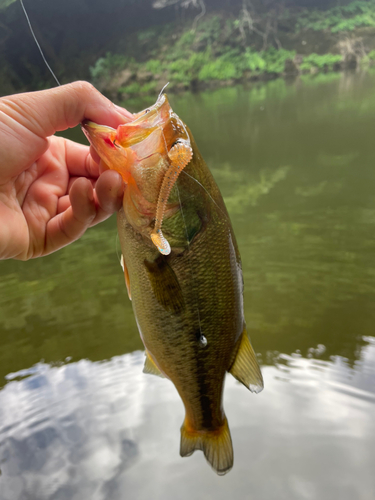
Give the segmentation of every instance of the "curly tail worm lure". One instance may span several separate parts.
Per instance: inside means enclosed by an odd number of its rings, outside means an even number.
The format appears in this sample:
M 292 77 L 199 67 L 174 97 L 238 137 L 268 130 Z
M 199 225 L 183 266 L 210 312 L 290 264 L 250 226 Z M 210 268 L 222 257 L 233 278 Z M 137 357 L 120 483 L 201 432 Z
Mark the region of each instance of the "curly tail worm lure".
M 192 159 L 193 153 L 191 146 L 181 143 L 176 143 L 171 149 L 168 154 L 170 162 L 170 166 L 165 175 L 163 180 L 158 199 L 156 213 L 154 230 L 152 231 L 151 236 L 152 241 L 162 255 L 166 255 L 170 254 L 171 248 L 169 243 L 164 236 L 161 230 L 161 227 L 166 207 L 170 193 L 180 174 Z

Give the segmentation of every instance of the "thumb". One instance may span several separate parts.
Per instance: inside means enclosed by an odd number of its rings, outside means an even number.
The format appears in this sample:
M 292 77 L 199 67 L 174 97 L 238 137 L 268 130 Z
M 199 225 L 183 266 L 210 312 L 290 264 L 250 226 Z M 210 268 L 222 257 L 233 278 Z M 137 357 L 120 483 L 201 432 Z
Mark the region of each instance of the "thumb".
M 9 113 L 18 121 L 32 132 L 41 137 L 48 137 L 59 131 L 76 126 L 85 118 L 95 122 L 115 128 L 120 124 L 132 119 L 132 114 L 126 110 L 115 105 L 105 97 L 90 83 L 83 81 L 79 81 L 50 89 L 41 91 L 26 93 L 5 97 L 1 100 L 5 104 L 10 103 Z
M 18 155 L 18 165 L 26 168 L 26 163 L 31 164 L 41 156 L 48 146 L 46 139 L 57 131 L 61 131 L 75 126 L 85 119 L 115 128 L 119 125 L 132 119 L 132 114 L 126 110 L 115 105 L 98 91 L 89 82 L 80 81 L 46 90 L 7 96 L 0 99 L 0 113 L 2 117 L 0 125 L 0 132 L 5 132 L 2 137 L 7 136 L 7 141 L 0 140 L 2 151 L 5 166 L 7 160 L 14 164 L 14 156 L 16 150 Z

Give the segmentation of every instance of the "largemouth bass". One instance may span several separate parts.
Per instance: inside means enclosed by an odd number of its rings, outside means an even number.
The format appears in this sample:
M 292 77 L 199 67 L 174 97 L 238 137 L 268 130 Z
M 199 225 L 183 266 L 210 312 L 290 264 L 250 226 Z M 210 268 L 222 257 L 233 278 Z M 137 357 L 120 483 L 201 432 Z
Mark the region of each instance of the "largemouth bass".
M 263 381 L 256 357 L 246 331 L 243 307 L 243 282 L 240 256 L 230 220 L 222 196 L 187 127 L 171 109 L 166 94 L 161 94 L 154 106 L 134 115 L 134 120 L 119 126 L 116 130 L 87 121 L 83 123 L 84 133 L 107 167 L 117 170 L 122 176 L 126 185 L 122 208 L 118 214 L 118 230 L 122 250 L 125 279 L 140 333 L 146 350 L 145 372 L 166 377 L 173 382 L 185 406 L 185 419 L 181 428 L 180 455 L 185 457 L 200 449 L 214 470 L 221 475 L 229 471 L 233 464 L 233 451 L 230 433 L 222 402 L 225 375 L 228 371 L 254 393 L 263 389 Z

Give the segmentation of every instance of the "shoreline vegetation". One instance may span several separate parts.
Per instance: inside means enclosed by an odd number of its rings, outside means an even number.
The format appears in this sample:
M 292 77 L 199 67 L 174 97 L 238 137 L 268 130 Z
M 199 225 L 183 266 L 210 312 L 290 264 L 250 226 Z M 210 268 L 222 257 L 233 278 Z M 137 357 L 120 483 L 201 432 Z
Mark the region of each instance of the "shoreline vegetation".
M 113 99 L 121 102 L 131 98 L 158 93 L 168 81 L 168 92 L 177 92 L 222 87 L 242 83 L 272 80 L 281 77 L 292 78 L 301 75 L 314 75 L 320 73 L 337 72 L 371 66 L 375 63 L 375 1 L 358 1 L 324 10 L 298 9 L 281 9 L 257 14 L 248 8 L 245 0 L 237 16 L 224 11 L 207 13 L 188 20 L 181 27 L 171 23 L 161 26 L 157 26 L 138 32 L 127 50 L 121 53 L 108 52 L 97 60 L 90 68 L 91 80 L 97 88 Z M 141 62 L 136 56 L 141 53 Z
M 120 0 L 98 0 L 95 10 L 87 3 L 80 3 L 80 9 L 75 8 L 76 0 L 66 0 L 63 6 L 58 0 L 39 0 L 28 7 L 31 20 L 38 39 L 51 66 L 62 84 L 82 78 L 91 81 L 99 90 L 117 102 L 156 94 L 169 82 L 168 92 L 193 91 L 276 79 L 280 77 L 294 78 L 300 75 L 316 75 L 370 67 L 375 64 L 375 0 Z M 32 39 L 18 0 L 0 0 L 0 95 L 49 88 L 54 83 Z M 100 22 L 101 29 L 91 29 Z

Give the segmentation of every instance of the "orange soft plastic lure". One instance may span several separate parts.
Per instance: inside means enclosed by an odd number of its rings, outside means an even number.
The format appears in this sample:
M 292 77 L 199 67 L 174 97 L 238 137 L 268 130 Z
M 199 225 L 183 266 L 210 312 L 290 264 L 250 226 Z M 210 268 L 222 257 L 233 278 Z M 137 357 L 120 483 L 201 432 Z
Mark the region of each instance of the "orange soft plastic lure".
M 154 244 L 163 255 L 168 255 L 171 251 L 170 245 L 164 236 L 161 230 L 161 227 L 166 207 L 170 193 L 180 174 L 192 159 L 193 153 L 192 149 L 189 145 L 182 143 L 176 143 L 167 154 L 170 161 L 170 167 L 165 174 L 160 191 L 157 205 L 154 230 L 151 234 L 151 238 Z

